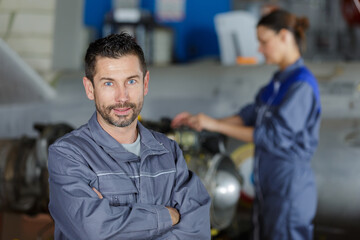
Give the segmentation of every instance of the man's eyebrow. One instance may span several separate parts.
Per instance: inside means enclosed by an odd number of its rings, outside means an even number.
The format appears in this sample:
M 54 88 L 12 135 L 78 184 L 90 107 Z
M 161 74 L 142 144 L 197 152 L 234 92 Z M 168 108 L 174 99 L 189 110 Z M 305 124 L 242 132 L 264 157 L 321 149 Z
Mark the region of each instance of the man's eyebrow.
M 137 73 L 136 75 L 132 75 L 126 78 L 129 79 L 136 78 L 140 78 L 140 77 Z
M 98 80 L 102 81 L 115 81 L 115 79 L 110 77 L 103 77 Z M 131 75 L 126 78 L 127 79 L 139 78 L 140 80 L 140 75 L 136 74 L 135 75 Z
M 103 81 L 103 80 L 107 81 L 111 80 L 109 81 L 114 81 L 114 79 L 109 77 L 103 77 L 99 79 L 101 80 L 99 81 Z

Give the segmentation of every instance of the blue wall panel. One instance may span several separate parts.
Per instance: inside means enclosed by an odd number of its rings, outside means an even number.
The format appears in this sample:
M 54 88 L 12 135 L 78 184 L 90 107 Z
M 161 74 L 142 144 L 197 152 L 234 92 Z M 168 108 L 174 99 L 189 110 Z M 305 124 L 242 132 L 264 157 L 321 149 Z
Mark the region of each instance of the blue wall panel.
M 96 31 L 95 36 L 97 38 L 102 37 L 102 29 L 104 21 L 105 14 L 109 12 L 111 10 L 112 6 L 112 0 L 85 0 L 84 13 L 84 24 L 89 27 L 93 28 Z
M 172 28 L 174 32 L 174 56 L 176 62 L 186 62 L 205 57 L 219 57 L 219 47 L 215 30 L 214 21 L 214 16 L 218 13 L 230 11 L 231 7 L 231 0 L 185 0 L 185 18 L 182 20 L 177 22 L 173 21 L 164 21 L 156 18 L 156 0 L 140 0 L 140 7 L 153 13 L 158 24 L 164 25 Z M 112 0 L 85 0 L 85 6 L 84 21 L 85 25 L 89 26 L 96 30 L 96 38 L 102 37 L 102 30 L 105 14 L 111 10 L 112 6 Z
M 219 47 L 215 30 L 214 20 L 214 16 L 218 13 L 230 11 L 231 7 L 231 0 L 186 0 L 185 18 L 179 22 L 163 21 L 157 19 L 157 23 L 171 27 L 174 31 L 175 41 L 174 43 L 175 47 L 174 52 L 176 62 L 185 62 L 200 58 L 212 56 L 219 57 Z M 156 19 L 155 0 L 142 0 L 140 6 L 144 9 L 148 10 L 153 13 Z

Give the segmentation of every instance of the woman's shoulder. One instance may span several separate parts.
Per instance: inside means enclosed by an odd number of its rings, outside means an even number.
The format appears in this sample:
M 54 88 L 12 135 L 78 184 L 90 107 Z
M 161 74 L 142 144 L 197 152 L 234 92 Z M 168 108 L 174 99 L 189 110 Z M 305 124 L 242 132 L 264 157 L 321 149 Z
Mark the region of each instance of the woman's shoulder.
M 292 79 L 293 77 L 295 81 L 312 81 L 316 80 L 316 78 L 309 68 L 306 66 L 304 65 L 294 70 L 294 73 L 292 75 Z

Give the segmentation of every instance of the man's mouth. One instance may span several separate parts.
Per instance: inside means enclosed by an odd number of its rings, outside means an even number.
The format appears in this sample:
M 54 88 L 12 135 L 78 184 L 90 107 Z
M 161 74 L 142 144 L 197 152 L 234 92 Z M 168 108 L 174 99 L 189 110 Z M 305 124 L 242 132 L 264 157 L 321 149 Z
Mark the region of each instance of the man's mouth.
M 131 108 L 129 107 L 126 107 L 122 108 L 113 108 L 114 113 L 117 115 L 126 116 L 124 115 L 129 115 L 131 111 Z

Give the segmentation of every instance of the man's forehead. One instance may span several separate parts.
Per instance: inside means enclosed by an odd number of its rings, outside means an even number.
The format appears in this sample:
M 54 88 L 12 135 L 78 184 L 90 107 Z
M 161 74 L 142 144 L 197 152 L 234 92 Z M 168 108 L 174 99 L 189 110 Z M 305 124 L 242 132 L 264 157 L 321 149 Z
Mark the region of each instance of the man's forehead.
M 123 78 L 128 78 L 137 77 L 141 79 L 145 76 L 143 72 L 140 64 L 137 57 L 133 55 L 127 55 L 117 58 L 99 57 L 96 63 L 95 67 L 94 78 L 98 79 L 103 78 L 114 78 L 115 80 L 115 75 L 121 76 Z
M 119 56 L 114 55 L 114 57 L 110 56 L 104 56 L 100 55 L 96 56 L 96 62 L 104 60 L 123 60 L 127 58 L 132 58 L 136 59 L 139 63 L 140 65 L 140 61 L 138 56 L 134 54 L 127 54 L 123 55 L 119 55 Z
M 132 69 L 138 68 L 140 72 L 141 70 L 141 65 L 139 59 L 136 55 L 126 55 L 115 58 L 99 56 L 96 59 L 96 63 L 95 68 L 97 71 L 99 67 L 105 67 L 109 66 L 121 68 L 121 67 L 126 65 L 127 69 L 129 67 L 128 65 L 130 64 Z

